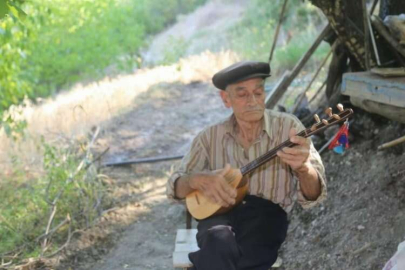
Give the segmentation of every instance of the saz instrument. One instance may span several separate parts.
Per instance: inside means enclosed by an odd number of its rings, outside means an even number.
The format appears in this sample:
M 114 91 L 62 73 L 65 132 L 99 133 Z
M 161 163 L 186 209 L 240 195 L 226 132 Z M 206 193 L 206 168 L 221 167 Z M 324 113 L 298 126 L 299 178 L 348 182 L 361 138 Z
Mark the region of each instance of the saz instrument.
M 201 192 L 197 190 L 190 193 L 186 196 L 186 201 L 187 209 L 194 218 L 199 219 L 204 219 L 213 215 L 225 213 L 241 202 L 247 193 L 248 189 L 248 182 L 241 184 L 242 177 L 248 174 L 260 166 L 277 156 L 276 152 L 285 147 L 291 147 L 297 145 L 293 143 L 288 139 L 258 158 L 239 169 L 235 168 L 232 168 L 223 176 L 230 185 L 237 190 L 237 194 L 234 205 L 227 207 L 223 207 L 218 204 L 213 202 L 204 196 Z M 315 114 L 314 116 L 316 123 L 310 127 L 296 134 L 297 135 L 305 138 L 324 130 L 331 126 L 344 121 L 353 114 L 353 109 L 344 109 L 342 105 L 338 103 L 337 107 L 340 113 L 336 114 L 332 114 L 332 108 L 327 108 L 325 112 L 329 117 L 326 121 L 325 119 L 320 120 L 319 116 Z M 217 173 L 222 170 L 218 170 Z

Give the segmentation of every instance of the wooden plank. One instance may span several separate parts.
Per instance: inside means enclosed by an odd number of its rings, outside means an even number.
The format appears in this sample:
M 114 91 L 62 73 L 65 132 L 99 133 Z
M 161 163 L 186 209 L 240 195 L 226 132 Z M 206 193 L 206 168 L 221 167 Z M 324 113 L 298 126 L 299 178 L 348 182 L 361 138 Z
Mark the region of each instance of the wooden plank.
M 175 252 L 183 252 L 187 251 L 190 252 L 197 251 L 199 249 L 197 243 L 187 243 L 183 244 L 176 244 L 176 247 Z
M 193 266 L 188 257 L 189 252 L 188 251 L 186 252 L 177 252 L 173 253 L 173 264 L 174 268 L 186 268 L 191 267 Z
M 196 237 L 197 229 L 178 229 L 177 232 L 175 244 L 175 250 L 173 253 L 173 266 L 176 268 L 182 268 L 191 267 L 192 265 L 188 258 L 188 253 L 199 250 L 197 243 Z
M 394 68 L 372 68 L 371 71 L 372 73 L 377 74 L 384 77 L 401 77 L 405 76 L 405 68 L 403 67 L 398 67 Z
M 178 229 L 177 231 L 176 240 L 176 244 L 179 243 L 196 243 L 196 239 L 197 229 Z
M 342 87 L 341 90 L 342 94 L 363 99 L 364 100 L 369 100 L 399 107 L 405 108 L 405 77 L 386 78 L 367 72 L 359 72 L 355 73 L 347 73 L 343 75 Z
M 350 99 L 351 103 L 355 106 L 363 109 L 366 111 L 377 114 L 381 115 L 389 119 L 403 123 L 405 123 L 405 108 L 386 104 L 361 98 L 355 97 L 350 97 Z

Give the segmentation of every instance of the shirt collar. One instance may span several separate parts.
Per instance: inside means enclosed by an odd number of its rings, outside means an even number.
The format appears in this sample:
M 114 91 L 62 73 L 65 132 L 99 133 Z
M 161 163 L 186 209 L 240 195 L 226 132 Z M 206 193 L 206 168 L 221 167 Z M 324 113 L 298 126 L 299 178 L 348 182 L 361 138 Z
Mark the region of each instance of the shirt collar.
M 266 132 L 270 139 L 273 139 L 273 133 L 270 126 L 271 125 L 270 123 L 272 119 L 270 119 L 270 117 L 268 113 L 267 114 L 267 109 L 265 109 L 264 114 L 264 121 L 263 130 Z M 274 126 L 273 127 L 274 129 Z
M 232 114 L 229 118 L 225 126 L 226 132 L 233 136 L 236 136 L 236 129 L 237 123 L 236 118 L 234 114 Z M 270 124 L 271 119 L 267 112 L 265 109 L 263 118 L 264 122 L 263 127 L 263 131 L 265 131 L 271 140 L 272 138 L 273 140 L 273 132 L 271 131 Z

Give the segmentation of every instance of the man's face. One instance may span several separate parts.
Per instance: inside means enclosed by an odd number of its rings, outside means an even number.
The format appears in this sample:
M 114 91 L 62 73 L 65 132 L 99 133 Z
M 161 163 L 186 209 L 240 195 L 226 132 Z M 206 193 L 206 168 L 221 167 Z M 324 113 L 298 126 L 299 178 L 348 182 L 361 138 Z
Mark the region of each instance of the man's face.
M 232 108 L 236 118 L 243 121 L 248 122 L 255 122 L 261 120 L 263 116 L 265 107 L 265 103 L 264 80 L 261 78 L 255 78 L 247 80 L 241 82 L 229 85 L 226 89 L 226 91 L 221 91 L 220 94 L 224 103 L 227 108 Z

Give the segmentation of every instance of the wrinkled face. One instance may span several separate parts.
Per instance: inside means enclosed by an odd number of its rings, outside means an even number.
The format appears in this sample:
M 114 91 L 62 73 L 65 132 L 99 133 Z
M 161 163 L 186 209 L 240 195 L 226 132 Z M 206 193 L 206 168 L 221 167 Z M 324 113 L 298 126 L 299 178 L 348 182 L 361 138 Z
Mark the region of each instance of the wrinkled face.
M 232 108 L 236 118 L 243 121 L 248 122 L 255 122 L 261 120 L 263 116 L 265 107 L 265 103 L 264 80 L 261 78 L 255 78 L 247 80 L 241 82 L 229 85 L 228 86 L 225 91 L 220 91 L 221 97 L 224 103 L 227 108 Z

